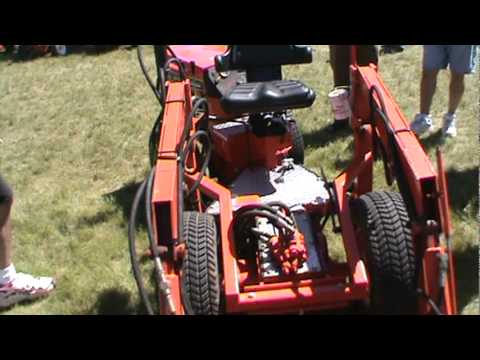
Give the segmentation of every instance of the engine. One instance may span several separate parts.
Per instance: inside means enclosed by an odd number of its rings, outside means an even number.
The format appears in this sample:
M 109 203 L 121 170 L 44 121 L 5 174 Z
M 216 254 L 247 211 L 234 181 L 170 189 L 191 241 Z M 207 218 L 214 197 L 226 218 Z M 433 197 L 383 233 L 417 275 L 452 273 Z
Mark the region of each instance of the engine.
M 323 180 L 314 173 L 299 165 L 294 164 L 292 159 L 284 159 L 280 165 L 270 171 L 266 167 L 245 168 L 230 186 L 233 199 L 235 214 L 235 236 L 238 253 L 243 257 L 256 257 L 260 276 L 266 281 L 275 279 L 283 275 L 299 274 L 311 272 L 320 272 L 324 267 L 324 260 L 327 256 L 322 251 L 315 226 L 312 220 L 312 213 L 324 213 L 329 201 L 329 195 Z M 213 215 L 219 215 L 219 206 L 216 201 L 209 207 L 208 212 Z M 242 199 L 254 195 L 258 196 L 258 202 L 242 203 Z

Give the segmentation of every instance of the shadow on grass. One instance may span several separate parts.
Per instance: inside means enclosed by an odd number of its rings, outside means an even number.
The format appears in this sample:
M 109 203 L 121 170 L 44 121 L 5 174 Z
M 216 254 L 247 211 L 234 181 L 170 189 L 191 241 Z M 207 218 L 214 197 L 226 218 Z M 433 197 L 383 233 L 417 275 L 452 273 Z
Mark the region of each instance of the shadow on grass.
M 114 205 L 118 206 L 121 210 L 124 218 L 128 221 L 130 216 L 135 195 L 141 184 L 142 183 L 129 183 L 121 188 L 111 193 L 102 196 L 107 200 L 112 201 Z M 144 201 L 143 196 L 139 205 L 138 224 L 141 226 L 146 226 L 146 221 L 144 207 Z
M 92 227 L 109 221 L 109 219 L 117 213 L 119 208 L 122 212 L 123 218 L 127 221 L 129 220 L 133 202 L 136 193 L 141 183 L 131 183 L 111 193 L 106 194 L 102 196 L 105 201 L 113 203 L 116 209 L 109 209 L 97 212 L 97 213 L 91 216 L 84 216 L 79 218 L 77 224 L 78 228 L 85 227 Z M 137 228 L 142 228 L 146 226 L 146 223 L 144 207 L 144 201 L 142 196 L 140 205 L 137 223 Z
M 341 128 L 337 128 L 332 125 L 330 125 L 309 133 L 303 133 L 304 142 L 306 147 L 323 147 L 328 145 L 331 143 L 347 137 L 352 136 L 352 132 L 349 127 Z
M 90 227 L 101 224 L 107 222 L 114 214 L 115 216 L 116 211 L 112 210 L 107 210 L 105 211 L 101 211 L 92 216 L 88 216 L 81 217 L 78 221 L 77 226 L 80 227 Z
M 478 297 L 479 293 L 479 275 L 478 271 L 479 265 L 479 252 L 478 247 L 469 247 L 462 251 L 454 253 L 454 260 L 456 277 L 458 309 L 459 314 L 468 305 L 474 297 Z
M 96 302 L 89 311 L 85 314 L 108 315 L 141 315 L 145 314 L 144 306 L 140 303 L 136 304 L 132 304 L 131 298 L 131 294 L 125 290 L 114 288 L 108 289 L 101 292 Z
M 473 205 L 471 212 L 473 216 L 477 216 L 479 208 L 478 190 L 479 188 L 479 168 L 471 168 L 463 170 L 451 169 L 447 172 L 447 178 L 449 195 L 450 205 L 453 210 L 462 212 L 471 202 Z
M 431 148 L 443 146 L 444 142 L 441 129 L 437 131 L 424 138 L 420 140 L 422 144 L 425 148 L 426 149 L 430 150 Z
M 94 305 L 84 314 L 109 315 L 147 315 L 146 309 L 140 297 L 137 297 L 137 301 L 133 302 L 132 297 L 132 293 L 125 289 L 119 288 L 111 288 L 101 291 Z M 149 300 L 154 312 L 158 311 L 157 295 L 150 284 L 156 284 L 156 279 L 154 270 L 141 266 L 142 277 L 147 294 Z

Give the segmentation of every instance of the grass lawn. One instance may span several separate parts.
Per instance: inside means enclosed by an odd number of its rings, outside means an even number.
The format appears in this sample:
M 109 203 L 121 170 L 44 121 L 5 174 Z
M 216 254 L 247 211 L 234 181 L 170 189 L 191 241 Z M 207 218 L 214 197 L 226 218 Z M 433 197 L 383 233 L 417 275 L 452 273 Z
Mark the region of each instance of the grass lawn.
M 0 61 L 0 171 L 14 188 L 16 199 L 13 215 L 16 268 L 21 271 L 55 276 L 59 287 L 52 296 L 39 302 L 14 307 L 3 314 L 129 314 L 142 312 L 130 266 L 127 243 L 127 219 L 135 190 L 148 171 L 148 136 L 159 109 L 155 99 L 141 73 L 135 51 L 119 50 L 99 55 L 72 54 L 64 58 L 45 57 L 26 62 L 8 65 L 3 56 Z M 463 314 L 479 314 L 478 235 L 478 155 L 479 87 L 478 74 L 466 78 L 466 92 L 459 113 L 459 137 L 442 145 L 438 131 L 421 139 L 433 162 L 435 146 L 441 146 L 446 156 L 453 222 L 459 310 Z M 314 65 L 296 66 L 286 69 L 286 77 L 300 79 L 317 91 L 317 100 L 312 109 L 298 111 L 297 116 L 307 144 L 306 165 L 317 171 L 322 166 L 330 180 L 344 169 L 351 156 L 351 138 L 348 132 L 333 134 L 326 129 L 330 123 L 331 112 L 327 97 L 332 83 L 327 46 L 316 46 Z M 380 72 L 408 118 L 413 118 L 418 108 L 418 94 L 421 71 L 421 46 L 410 46 L 405 53 L 381 57 Z M 438 92 L 432 107 L 438 128 L 448 100 L 448 74 L 444 72 L 439 76 Z M 333 253 L 342 257 L 342 251 L 337 239 L 332 239 Z M 381 164 L 377 164 L 379 169 L 376 184 L 384 184 Z

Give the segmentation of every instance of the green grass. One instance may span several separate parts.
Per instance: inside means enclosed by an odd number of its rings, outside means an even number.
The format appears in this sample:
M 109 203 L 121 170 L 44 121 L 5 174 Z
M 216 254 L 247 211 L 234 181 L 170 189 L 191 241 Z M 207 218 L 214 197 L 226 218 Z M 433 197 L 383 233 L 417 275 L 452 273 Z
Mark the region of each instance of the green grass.
M 17 306 L 4 314 L 126 314 L 139 312 L 139 300 L 131 271 L 127 245 L 127 219 L 135 188 L 148 171 L 147 141 L 158 107 L 140 71 L 134 51 L 121 50 L 97 56 L 74 54 L 64 58 L 47 57 L 10 65 L 0 57 L 0 172 L 14 187 L 16 198 L 13 215 L 16 267 L 22 271 L 55 276 L 59 287 L 52 296 L 37 303 Z M 454 227 L 454 245 L 457 267 L 459 310 L 464 314 L 478 314 L 478 164 L 478 75 L 467 77 L 467 89 L 459 114 L 459 135 L 457 139 L 442 146 L 446 156 Z M 317 91 L 317 100 L 312 109 L 296 112 L 307 146 L 306 164 L 315 170 L 323 167 L 328 177 L 333 179 L 345 166 L 351 157 L 351 138 L 348 132 L 333 135 L 325 129 L 332 119 L 327 97 L 332 80 L 327 46 L 315 46 L 315 64 L 288 68 L 286 77 L 301 79 Z M 421 46 L 408 48 L 405 53 L 381 58 L 381 73 L 407 116 L 412 118 L 417 110 L 421 52 Z M 442 72 L 433 110 L 436 119 L 441 119 L 447 103 L 448 75 Z M 436 146 L 441 145 L 438 133 L 422 139 L 432 160 Z M 343 256 L 338 238 L 332 246 L 335 254 Z M 375 180 L 376 184 L 384 184 L 381 167 L 377 166 L 379 175 Z

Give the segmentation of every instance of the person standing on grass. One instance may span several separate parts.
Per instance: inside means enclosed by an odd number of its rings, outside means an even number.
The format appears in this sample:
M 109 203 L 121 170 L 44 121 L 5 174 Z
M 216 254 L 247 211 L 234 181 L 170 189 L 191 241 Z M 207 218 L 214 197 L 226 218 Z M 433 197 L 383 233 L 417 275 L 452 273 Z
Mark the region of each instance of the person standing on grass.
M 432 102 L 436 89 L 438 72 L 442 69 L 446 69 L 449 65 L 451 75 L 450 80 L 448 110 L 443 119 L 442 133 L 444 137 L 454 137 L 457 135 L 456 122 L 456 111 L 462 99 L 465 87 L 464 80 L 465 74 L 469 74 L 474 72 L 476 64 L 476 51 L 477 45 L 424 45 L 423 50 L 423 70 L 421 82 L 420 99 L 420 112 L 416 115 L 414 120 L 411 124 L 411 128 L 418 136 L 433 129 L 433 120 L 430 114 Z
M 55 280 L 49 277 L 34 277 L 30 275 L 16 272 L 15 268 L 12 262 L 12 248 L 13 242 L 12 238 L 10 214 L 13 202 L 13 193 L 11 189 L 0 175 L 0 309 L 4 309 L 24 301 L 33 300 L 48 295 L 55 287 Z

